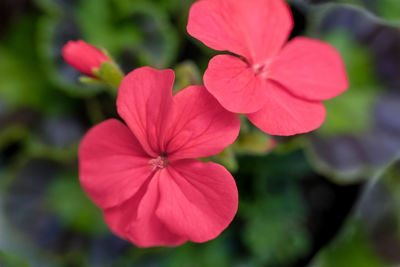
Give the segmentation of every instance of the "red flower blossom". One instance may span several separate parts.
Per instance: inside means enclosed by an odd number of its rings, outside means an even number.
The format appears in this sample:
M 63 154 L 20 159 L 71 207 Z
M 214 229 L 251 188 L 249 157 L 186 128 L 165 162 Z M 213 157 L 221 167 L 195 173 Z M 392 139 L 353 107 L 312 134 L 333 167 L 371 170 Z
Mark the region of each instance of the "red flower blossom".
M 69 41 L 62 49 L 62 54 L 66 62 L 74 68 L 84 74 L 93 78 L 96 78 L 92 71 L 100 68 L 103 62 L 109 62 L 112 60 L 99 49 L 81 40 L 76 41 Z
M 206 163 L 193 159 L 217 154 L 234 141 L 239 133 L 240 123 L 238 117 L 222 108 L 216 100 L 201 86 L 190 86 L 172 97 L 172 87 L 174 80 L 174 73 L 170 70 L 157 71 L 147 66 L 136 70 L 127 75 L 121 83 L 117 100 L 118 112 L 128 126 L 115 119 L 111 119 L 99 124 L 89 131 L 82 141 L 79 151 L 80 175 L 81 185 L 93 201 L 104 211 L 105 219 L 114 233 L 142 247 L 165 245 L 170 246 L 178 245 L 188 240 L 195 242 L 204 242 L 218 236 L 232 220 L 237 210 L 238 196 L 236 185 L 230 173 L 222 166 L 211 162 Z
M 285 44 L 293 27 L 293 20 L 288 5 L 282 0 L 200 0 L 191 7 L 187 29 L 190 35 L 198 39 L 211 48 L 222 51 L 226 50 L 240 56 L 224 55 L 218 55 L 211 60 L 204 76 L 204 82 L 207 89 L 223 106 L 230 111 L 238 113 L 245 113 L 250 120 L 264 132 L 275 135 L 289 135 L 311 131 L 319 127 L 324 121 L 326 112 L 322 102 L 338 95 L 347 89 L 348 83 L 344 65 L 338 52 L 328 44 L 321 41 L 300 37 L 294 39 Z

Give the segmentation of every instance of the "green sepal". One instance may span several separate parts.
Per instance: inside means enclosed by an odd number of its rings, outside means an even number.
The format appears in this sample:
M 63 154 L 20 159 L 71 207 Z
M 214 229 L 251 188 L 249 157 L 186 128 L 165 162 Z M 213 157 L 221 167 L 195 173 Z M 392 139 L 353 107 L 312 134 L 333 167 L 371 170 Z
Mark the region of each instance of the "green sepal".
M 124 75 L 118 66 L 113 62 L 104 62 L 98 70 L 94 70 L 93 73 L 102 81 L 108 85 L 116 89 L 118 88 L 121 82 L 124 77 Z
M 81 76 L 80 78 L 79 76 L 79 81 L 82 83 L 92 85 L 96 84 L 95 85 L 103 84 L 103 82 L 97 79 L 92 78 L 87 76 Z

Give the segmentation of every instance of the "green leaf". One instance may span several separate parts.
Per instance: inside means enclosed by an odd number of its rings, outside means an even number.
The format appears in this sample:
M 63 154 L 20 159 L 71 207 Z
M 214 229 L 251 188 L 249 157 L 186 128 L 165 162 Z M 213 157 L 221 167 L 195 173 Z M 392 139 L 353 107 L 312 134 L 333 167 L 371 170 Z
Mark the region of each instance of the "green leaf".
M 0 266 L 5 267 L 29 267 L 29 264 L 23 260 L 17 255 L 11 253 L 0 251 Z
M 294 190 L 288 188 L 279 194 L 266 194 L 255 203 L 246 203 L 240 207 L 245 207 L 244 212 L 247 222 L 242 234 L 243 239 L 249 247 L 258 266 L 288 266 L 301 256 L 307 254 L 311 248 L 310 238 L 306 229 L 302 222 L 304 219 L 304 209 L 302 201 L 298 193 Z
M 258 131 L 254 131 L 247 133 L 242 133 L 233 145 L 234 151 L 240 154 L 263 155 L 269 153 L 271 149 L 274 145 L 274 140 L 268 135 L 262 132 L 257 130 Z
M 382 24 L 390 26 L 395 26 L 400 27 L 400 6 L 398 0 L 386 0 L 372 1 L 368 3 L 364 0 L 327 0 L 320 4 L 315 4 L 318 13 L 322 14 L 324 13 L 340 7 L 344 7 L 355 10 L 374 20 L 378 24 Z
M 65 174 L 54 181 L 49 187 L 46 193 L 46 202 L 50 209 L 61 219 L 60 221 L 70 228 L 85 234 L 97 234 L 108 231 L 103 219 L 101 210 L 94 205 L 85 194 L 80 186 L 78 179 L 75 175 L 69 174 Z
M 322 250 L 315 258 L 311 266 L 314 267 L 351 267 L 355 266 L 370 267 L 389 267 L 390 265 L 384 262 L 379 256 L 374 249 L 369 238 L 368 238 L 362 222 L 354 220 L 348 222 L 342 231 L 329 246 Z
M 78 9 L 78 20 L 81 27 L 85 40 L 96 45 L 99 45 L 107 49 L 114 58 L 124 60 L 126 64 L 130 59 L 132 63 L 132 68 L 137 67 L 134 64 L 138 62 L 142 65 L 150 65 L 154 67 L 164 68 L 170 66 L 176 57 L 178 48 L 177 35 L 176 30 L 172 26 L 167 13 L 157 5 L 147 1 L 136 1 L 124 0 L 114 1 L 98 0 L 88 0 L 80 2 Z
M 103 91 L 105 87 L 103 84 L 97 83 L 85 84 L 83 85 L 79 83 L 78 78 L 74 80 L 68 77 L 63 76 L 60 68 L 65 67 L 69 68 L 73 71 L 72 67 L 66 64 L 61 56 L 61 49 L 57 45 L 56 35 L 64 22 L 61 18 L 46 17 L 42 17 L 38 23 L 38 29 L 37 34 L 38 42 L 38 51 L 40 67 L 44 76 L 51 82 L 53 92 L 56 89 L 60 90 L 72 97 L 81 97 L 86 98 L 91 97 Z
M 386 267 L 397 266 L 399 262 L 397 258 L 393 258 L 393 254 L 385 252 L 386 248 L 390 250 L 399 246 L 400 242 L 400 219 L 399 215 L 400 201 L 400 167 L 398 158 L 390 163 L 378 173 L 367 183 L 360 195 L 359 200 L 356 204 L 349 218 L 332 241 L 316 255 L 312 262 L 311 267 L 334 267 L 338 266 L 349 267 L 357 266 L 368 267 Z
M 371 127 L 373 111 L 372 108 L 377 97 L 377 93 L 367 88 L 364 89 L 364 93 L 362 90 L 355 90 L 351 88 L 350 90 L 335 98 L 325 103 L 325 105 L 327 112 L 326 119 L 323 125 L 317 130 L 318 134 L 326 136 L 341 134 L 357 134 L 365 132 Z
M 230 145 L 229 147 L 225 148 L 222 152 L 216 155 L 211 157 L 211 160 L 217 163 L 219 163 L 226 167 L 229 171 L 233 172 L 237 171 L 238 167 L 238 163 L 233 149 Z
M 227 267 L 232 266 L 233 259 L 232 258 L 232 251 L 230 251 L 229 240 L 223 238 L 226 234 L 221 234 L 223 235 L 216 239 L 206 243 L 202 244 L 194 244 L 188 243 L 176 249 L 172 255 L 168 258 L 166 266 L 171 267 L 185 266 L 202 267 L 212 267 L 216 266 L 221 267 Z
M 326 37 L 325 40 L 335 46 L 339 51 L 344 59 L 350 83 L 350 88 L 344 93 L 330 100 L 325 102 L 327 112 L 327 116 L 325 122 L 319 129 L 317 133 L 321 135 L 327 136 L 339 134 L 358 134 L 367 131 L 370 127 L 372 120 L 372 108 L 379 92 L 379 86 L 373 67 L 373 62 L 370 53 L 367 49 L 356 42 L 347 32 L 342 31 L 330 32 Z
M 43 110 L 54 109 L 54 107 L 49 107 L 48 103 L 50 99 L 43 76 L 37 67 L 37 58 L 31 49 L 27 49 L 26 44 L 32 44 L 34 39 L 33 33 L 35 30 L 32 17 L 22 18 L 18 23 L 15 23 L 3 37 L 3 41 L 0 45 L 0 98 L 5 101 L 10 107 L 15 108 L 23 106 L 27 106 L 32 107 L 38 110 Z
M 0 134 L 0 150 L 5 148 L 7 145 L 17 141 L 22 140 L 29 136 L 30 132 L 28 128 L 25 126 L 21 124 L 12 124 L 5 128 L 6 129 L 1 129 Z
M 186 62 L 179 63 L 175 68 L 175 75 L 176 77 L 173 92 L 175 94 L 187 87 L 193 85 L 201 85 L 202 83 L 202 77 L 200 73 L 200 71 L 198 67 L 194 62 L 190 61 L 184 61 Z
M 380 0 L 377 4 L 377 14 L 383 18 L 391 22 L 393 22 L 397 25 L 400 25 L 400 4 L 398 0 Z

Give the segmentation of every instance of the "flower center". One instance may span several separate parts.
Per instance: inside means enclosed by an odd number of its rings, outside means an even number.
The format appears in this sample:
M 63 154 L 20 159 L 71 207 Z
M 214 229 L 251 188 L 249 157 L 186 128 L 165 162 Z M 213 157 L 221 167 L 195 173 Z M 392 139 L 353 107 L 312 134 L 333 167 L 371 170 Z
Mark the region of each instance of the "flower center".
M 256 64 L 252 66 L 253 72 L 256 74 L 258 74 L 262 72 L 264 68 L 264 65 L 262 64 Z
M 153 170 L 158 169 L 162 169 L 168 166 L 169 163 L 167 159 L 166 155 L 162 155 L 150 160 L 148 164 L 151 166 L 153 166 Z
M 252 69 L 255 75 L 262 75 L 260 76 L 266 79 L 269 73 L 270 69 L 271 60 L 269 60 L 264 63 L 258 64 L 256 64 L 252 65 Z

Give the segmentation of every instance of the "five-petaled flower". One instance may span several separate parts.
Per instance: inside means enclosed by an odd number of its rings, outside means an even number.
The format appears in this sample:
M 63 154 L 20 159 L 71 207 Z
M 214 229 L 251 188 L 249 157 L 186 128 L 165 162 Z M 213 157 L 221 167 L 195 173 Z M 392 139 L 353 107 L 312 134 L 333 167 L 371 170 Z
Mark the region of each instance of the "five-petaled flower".
M 105 62 L 111 62 L 112 60 L 104 53 L 99 49 L 81 40 L 76 41 L 69 41 L 62 49 L 62 54 L 66 62 L 74 68 L 86 75 L 93 78 L 97 78 L 96 77 L 93 71 L 101 68 L 101 65 Z
M 126 76 L 122 82 L 118 92 L 117 105 L 118 112 L 128 126 L 115 119 L 111 119 L 99 124 L 89 131 L 81 143 L 79 150 L 80 180 L 82 186 L 93 201 L 103 210 L 106 222 L 113 232 L 141 247 L 158 246 L 176 246 L 186 241 L 203 242 L 215 238 L 225 229 L 232 220 L 237 210 L 238 194 L 235 182 L 230 173 L 222 166 L 211 162 L 206 163 L 193 159 L 217 154 L 234 141 L 239 133 L 240 123 L 237 115 L 225 110 L 202 86 L 190 86 L 172 97 L 172 87 L 174 80 L 174 74 L 172 70 L 157 71 L 147 66 L 135 70 Z
M 249 1 L 231 0 L 200 0 L 191 7 L 187 29 L 190 35 L 198 39 L 211 48 L 222 51 L 227 50 L 240 57 L 229 55 L 218 55 L 211 60 L 204 76 L 204 82 L 207 89 L 227 110 L 238 113 L 244 113 L 258 127 L 265 132 L 274 135 L 290 135 L 307 132 L 316 129 L 323 123 L 326 113 L 322 101 L 335 97 L 346 90 L 348 86 L 348 81 L 344 65 L 338 52 L 328 44 L 321 41 L 300 37 L 294 39 L 285 44 L 293 27 L 293 21 L 290 10 L 284 0 L 253 0 Z

